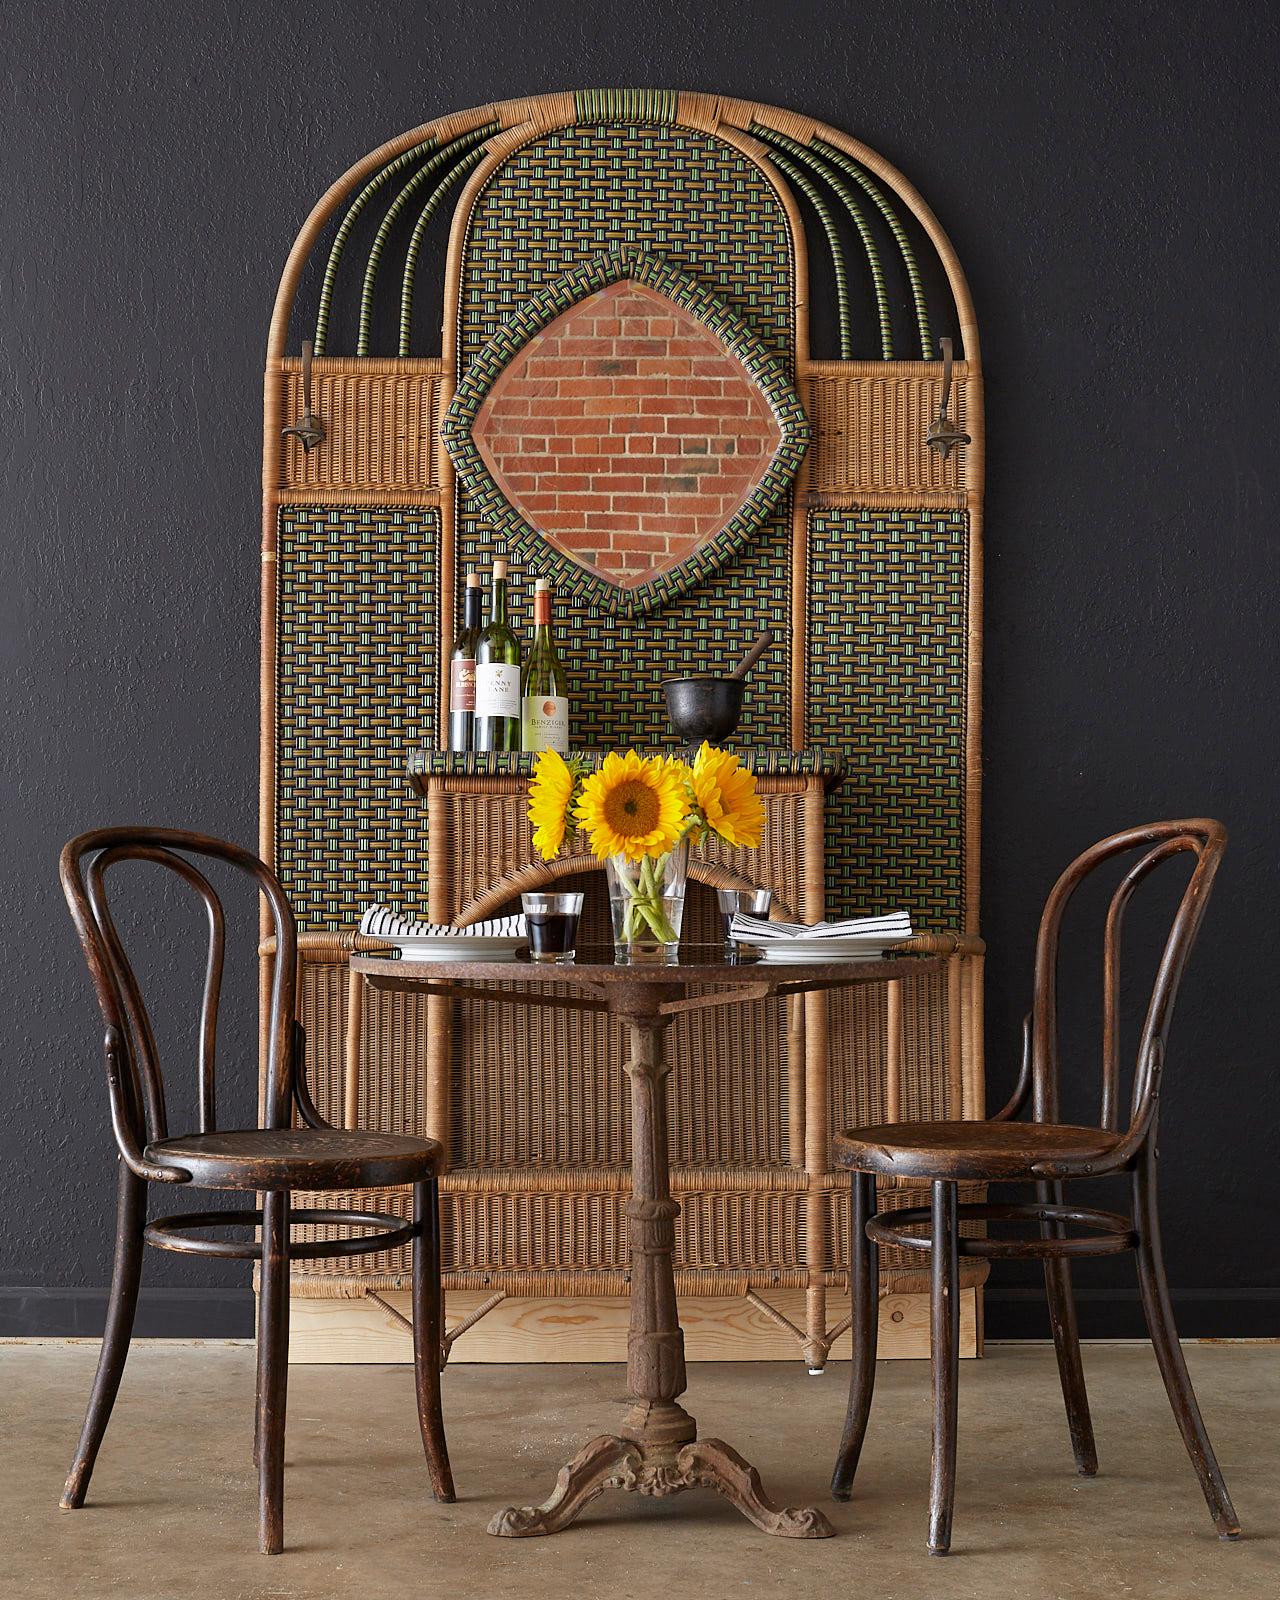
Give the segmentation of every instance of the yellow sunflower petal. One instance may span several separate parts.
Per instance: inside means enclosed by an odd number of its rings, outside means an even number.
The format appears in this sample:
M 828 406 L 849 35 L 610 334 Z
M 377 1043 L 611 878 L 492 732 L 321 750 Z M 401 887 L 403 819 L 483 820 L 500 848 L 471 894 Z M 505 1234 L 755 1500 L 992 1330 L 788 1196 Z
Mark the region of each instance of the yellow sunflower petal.
M 690 780 L 695 801 L 709 828 L 732 847 L 758 847 L 763 826 L 764 810 L 757 793 L 754 774 L 741 766 L 737 755 L 712 747 L 705 740 L 694 761 Z
M 540 755 L 530 782 L 528 816 L 534 826 L 533 845 L 544 859 L 552 860 L 563 846 L 575 781 L 574 774 L 555 750 L 545 750 Z

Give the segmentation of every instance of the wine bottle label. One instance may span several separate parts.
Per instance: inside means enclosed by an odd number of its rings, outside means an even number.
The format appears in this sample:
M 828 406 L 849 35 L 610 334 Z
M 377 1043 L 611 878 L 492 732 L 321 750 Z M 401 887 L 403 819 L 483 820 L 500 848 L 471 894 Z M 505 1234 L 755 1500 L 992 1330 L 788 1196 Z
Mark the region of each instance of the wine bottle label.
M 545 695 L 524 695 L 522 702 L 522 748 L 527 751 L 551 749 L 563 754 L 568 751 L 568 698 Z
M 521 710 L 520 681 L 520 669 L 518 665 L 503 663 L 479 663 L 475 669 L 475 687 L 474 710 L 477 717 L 504 717 L 519 718 Z
M 474 712 L 476 704 L 476 665 L 473 659 L 459 658 L 451 661 L 450 686 L 450 710 L 454 712 Z

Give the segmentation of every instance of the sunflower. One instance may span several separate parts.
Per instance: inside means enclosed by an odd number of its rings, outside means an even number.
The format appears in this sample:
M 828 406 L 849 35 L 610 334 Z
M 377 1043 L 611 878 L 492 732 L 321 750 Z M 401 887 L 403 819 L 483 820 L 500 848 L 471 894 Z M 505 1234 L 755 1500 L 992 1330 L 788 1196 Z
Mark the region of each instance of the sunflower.
M 597 772 L 586 777 L 574 816 L 590 836 L 592 850 L 599 859 L 621 854 L 632 860 L 661 856 L 670 851 L 683 835 L 688 818 L 688 770 L 682 763 L 657 757 L 641 757 L 631 750 L 622 756 L 610 751 Z
M 546 749 L 540 755 L 535 767 L 529 790 L 528 816 L 534 826 L 533 845 L 545 861 L 553 859 L 563 847 L 566 829 L 571 823 L 570 811 L 580 774 L 554 750 Z
M 758 846 L 764 821 L 764 808 L 757 794 L 754 774 L 741 767 L 737 756 L 711 746 L 704 741 L 694 760 L 691 775 L 693 797 L 706 829 L 715 833 L 731 846 Z

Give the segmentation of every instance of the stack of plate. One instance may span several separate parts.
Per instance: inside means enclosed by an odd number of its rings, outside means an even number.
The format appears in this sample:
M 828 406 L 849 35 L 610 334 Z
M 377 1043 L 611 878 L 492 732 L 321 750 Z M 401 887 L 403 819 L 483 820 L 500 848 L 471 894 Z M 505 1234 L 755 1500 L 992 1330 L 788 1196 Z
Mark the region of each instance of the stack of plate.
M 752 947 L 759 951 L 763 960 L 773 963 L 789 963 L 794 964 L 835 961 L 874 961 L 882 958 L 887 947 L 884 939 L 856 935 L 848 937 L 794 937 L 764 941 Z
M 527 943 L 527 938 L 520 936 L 478 936 L 460 931 L 459 933 L 422 936 L 401 936 L 387 941 L 399 947 L 403 961 L 491 961 L 514 960 L 517 951 Z
M 740 944 L 756 949 L 765 960 L 792 964 L 831 961 L 873 961 L 882 959 L 886 952 L 913 934 L 909 913 L 900 911 L 879 916 L 847 919 L 839 922 L 807 924 L 772 921 L 739 913 L 732 918 L 731 935 Z

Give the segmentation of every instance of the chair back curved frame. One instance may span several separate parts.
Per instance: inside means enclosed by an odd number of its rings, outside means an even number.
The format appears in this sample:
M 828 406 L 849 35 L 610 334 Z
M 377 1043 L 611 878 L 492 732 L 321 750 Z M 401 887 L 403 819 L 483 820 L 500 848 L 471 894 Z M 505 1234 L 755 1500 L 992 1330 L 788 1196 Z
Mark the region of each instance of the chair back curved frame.
M 168 828 L 105 828 L 81 834 L 63 847 L 59 867 L 61 884 L 87 960 L 105 1025 L 104 1050 L 113 1129 L 122 1158 L 136 1175 L 153 1182 L 178 1183 L 190 1180 L 183 1169 L 147 1160 L 145 1146 L 169 1137 L 163 1075 L 150 1017 L 109 908 L 105 879 L 109 868 L 127 860 L 150 862 L 172 871 L 200 896 L 208 919 L 209 947 L 201 1004 L 199 1044 L 200 1133 L 216 1132 L 215 1060 L 218 1013 L 225 953 L 225 918 L 220 899 L 203 872 L 176 851 L 221 861 L 251 876 L 268 905 L 278 953 L 271 985 L 268 1053 L 268 1091 L 263 1109 L 263 1126 L 274 1130 L 289 1127 L 294 1076 L 297 939 L 294 915 L 276 875 L 251 853 L 214 837 Z
M 1143 825 L 1108 837 L 1081 854 L 1058 879 L 1046 902 L 1037 939 L 1032 1040 L 1032 1096 L 1034 1121 L 1054 1121 L 1059 1119 L 1057 964 L 1063 918 L 1076 889 L 1096 869 L 1118 855 L 1145 845 L 1150 847 L 1122 878 L 1109 903 L 1104 933 L 1102 1090 L 1099 1126 L 1110 1132 L 1117 1132 L 1120 1071 L 1120 1025 L 1119 1008 L 1121 937 L 1125 913 L 1138 887 L 1162 864 L 1188 851 L 1196 857 L 1194 868 L 1172 920 L 1155 978 L 1140 1038 L 1130 1111 L 1130 1129 L 1141 1126 L 1153 1106 L 1179 986 L 1197 936 L 1226 844 L 1226 829 L 1213 819 L 1191 819 Z

